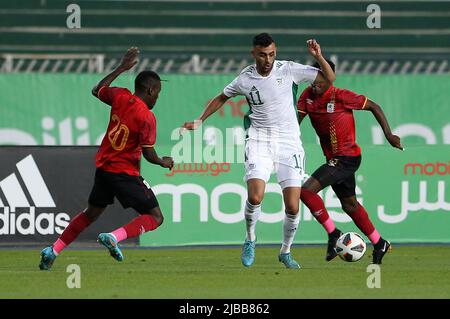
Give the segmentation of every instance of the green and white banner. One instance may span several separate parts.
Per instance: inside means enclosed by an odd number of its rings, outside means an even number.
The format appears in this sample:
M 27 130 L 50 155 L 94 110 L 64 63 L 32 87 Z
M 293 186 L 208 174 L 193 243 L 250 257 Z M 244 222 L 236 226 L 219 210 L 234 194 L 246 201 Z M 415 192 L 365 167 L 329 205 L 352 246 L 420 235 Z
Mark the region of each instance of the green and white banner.
M 419 146 L 408 148 L 403 152 L 388 146 L 364 146 L 363 151 L 363 158 L 361 166 L 356 175 L 357 185 L 357 198 L 365 207 L 370 217 L 382 236 L 395 242 L 450 242 L 450 155 L 448 146 Z M 140 240 L 142 245 L 222 244 L 231 244 L 242 243 L 245 237 L 245 224 L 243 211 L 246 198 L 246 188 L 242 178 L 244 174 L 244 164 L 217 163 L 213 165 L 199 164 L 177 164 L 172 173 L 146 164 L 143 168 L 143 175 L 151 184 L 157 196 L 166 219 L 164 225 L 157 231 L 143 235 Z M 284 211 L 280 188 L 273 175 L 267 186 L 257 230 L 258 243 L 281 243 Z M 327 236 L 321 225 L 314 219 L 307 208 L 301 204 L 301 220 L 295 243 L 321 243 L 326 242 Z M 320 193 L 329 212 L 337 227 L 344 231 L 359 231 L 348 216 L 342 211 L 339 201 L 330 187 Z M 308 144 L 305 148 L 306 154 L 306 170 L 309 175 L 325 161 L 319 146 Z
M 366 208 L 382 236 L 395 242 L 450 242 L 450 117 L 450 77 L 445 75 L 339 76 L 336 85 L 366 95 L 382 107 L 394 132 L 401 136 L 406 150 L 402 152 L 389 146 L 372 114 L 366 111 L 355 112 L 357 141 L 363 150 L 363 162 L 357 174 L 357 196 Z M 244 138 L 243 117 L 249 109 L 244 98 L 230 100 L 195 133 L 189 132 L 180 137 L 178 129 L 184 122 L 195 119 L 202 111 L 207 102 L 216 95 L 232 80 L 234 76 L 214 75 L 170 75 L 165 77 L 160 98 L 154 110 L 158 123 L 157 151 L 161 155 L 172 155 L 177 163 L 172 173 L 142 161 L 142 173 L 157 194 L 165 219 L 162 228 L 141 237 L 141 244 L 154 246 L 200 244 L 241 244 L 245 235 L 243 208 L 246 197 L 246 189 L 244 181 L 243 150 Z M 90 92 L 101 76 L 97 75 L 27 74 L 0 74 L 0 83 L 3 93 L 0 97 L 0 145 L 94 145 L 100 143 L 109 119 L 109 107 L 93 97 Z M 280 188 L 273 177 L 267 186 L 260 221 L 257 226 L 258 243 L 280 243 L 282 234 L 283 205 Z M 306 170 L 309 175 L 325 161 L 314 133 L 307 117 L 301 125 L 302 137 L 306 153 Z M 295 242 L 308 243 L 326 242 L 326 233 L 302 205 L 300 226 Z M 356 227 L 342 211 L 339 202 L 330 188 L 321 193 L 332 217 L 341 229 L 357 231 Z M 132 89 L 134 75 L 127 74 L 120 77 L 114 84 Z
M 0 74 L 0 84 L 2 88 L 0 99 L 0 145 L 94 145 L 100 142 L 108 121 L 109 107 L 103 104 L 91 95 L 91 89 L 100 79 L 101 75 L 75 74 L 33 74 Z M 336 86 L 349 89 L 367 96 L 381 106 L 386 114 L 393 130 L 402 137 L 406 147 L 414 145 L 450 145 L 450 139 L 450 75 L 338 75 Z M 235 77 L 223 75 L 168 75 L 163 77 L 169 81 L 163 83 L 163 88 L 154 111 L 158 121 L 158 145 L 173 145 L 175 140 L 171 138 L 173 131 L 186 121 L 195 119 L 201 112 L 209 100 L 219 93 Z M 243 118 L 248 109 L 247 101 L 242 96 L 231 100 L 205 123 L 204 139 L 211 139 L 211 133 L 217 129 L 225 135 L 225 128 L 234 128 L 238 139 L 243 128 Z M 377 145 L 386 143 L 375 119 L 368 112 L 355 112 L 358 141 L 360 145 Z M 302 125 L 302 139 L 305 144 L 317 144 L 317 139 L 307 118 Z M 114 85 L 127 87 L 132 91 L 134 75 L 125 74 L 115 81 Z M 300 94 L 306 86 L 302 86 L 298 88 Z

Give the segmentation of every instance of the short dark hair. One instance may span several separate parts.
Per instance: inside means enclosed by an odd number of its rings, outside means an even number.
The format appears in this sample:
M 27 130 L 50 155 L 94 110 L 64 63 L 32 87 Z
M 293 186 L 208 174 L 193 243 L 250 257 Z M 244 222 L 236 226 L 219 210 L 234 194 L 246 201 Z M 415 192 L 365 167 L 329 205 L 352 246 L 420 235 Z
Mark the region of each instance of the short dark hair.
M 144 70 L 146 71 L 142 71 L 136 76 L 135 81 L 135 90 L 138 91 L 142 91 L 149 88 L 148 86 L 150 82 L 150 87 L 152 87 L 161 81 L 160 77 L 156 72 L 148 70 Z
M 327 59 L 326 60 L 327 62 L 330 66 L 333 71 L 334 73 L 335 71 L 335 65 L 331 60 Z M 320 69 L 321 69 L 319 63 L 317 62 L 316 61 L 313 65 L 313 67 Z
M 253 39 L 253 46 L 256 46 L 267 47 L 273 43 L 274 43 L 274 41 L 272 37 L 267 33 L 263 33 L 256 35 Z

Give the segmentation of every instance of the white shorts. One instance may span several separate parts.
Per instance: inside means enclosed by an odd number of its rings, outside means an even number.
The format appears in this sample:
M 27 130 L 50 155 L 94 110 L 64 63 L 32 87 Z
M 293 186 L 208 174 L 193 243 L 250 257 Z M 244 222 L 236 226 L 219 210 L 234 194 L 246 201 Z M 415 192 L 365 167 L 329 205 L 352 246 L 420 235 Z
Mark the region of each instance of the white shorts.
M 268 141 L 264 142 L 250 139 L 246 141 L 245 152 L 245 169 L 246 171 L 244 179 L 246 183 L 249 179 L 260 179 L 268 182 L 272 173 L 276 173 L 278 182 L 282 189 L 289 187 L 300 187 L 304 176 L 305 161 L 304 150 L 300 143 L 289 143 L 277 141 Z

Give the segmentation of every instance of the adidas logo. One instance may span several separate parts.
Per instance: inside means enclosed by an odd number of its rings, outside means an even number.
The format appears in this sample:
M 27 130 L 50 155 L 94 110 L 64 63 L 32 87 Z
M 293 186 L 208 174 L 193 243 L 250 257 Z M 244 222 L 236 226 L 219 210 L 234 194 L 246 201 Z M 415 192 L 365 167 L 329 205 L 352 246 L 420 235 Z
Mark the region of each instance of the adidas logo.
M 279 68 L 284 65 L 282 64 L 284 63 L 279 62 L 277 62 L 276 67 Z
M 30 154 L 16 164 L 18 174 L 13 173 L 2 180 L 0 182 L 0 235 L 12 235 L 17 233 L 25 235 L 31 235 L 37 233 L 45 235 L 57 233 L 61 234 L 70 220 L 70 216 L 65 213 L 61 213 L 57 214 L 48 212 L 37 215 L 36 208 L 55 208 L 56 205 L 32 155 Z M 1 209 L 4 209 L 2 214 Z
M 27 189 L 33 202 L 35 207 L 56 207 L 55 203 L 31 154 L 27 156 L 16 164 L 17 169 L 26 189 Z M 14 173 L 0 181 L 0 188 L 6 198 L 9 207 L 13 209 L 16 207 L 28 207 L 33 206 L 29 202 L 20 184 L 16 174 Z M 5 207 L 5 205 L 0 199 L 0 207 Z

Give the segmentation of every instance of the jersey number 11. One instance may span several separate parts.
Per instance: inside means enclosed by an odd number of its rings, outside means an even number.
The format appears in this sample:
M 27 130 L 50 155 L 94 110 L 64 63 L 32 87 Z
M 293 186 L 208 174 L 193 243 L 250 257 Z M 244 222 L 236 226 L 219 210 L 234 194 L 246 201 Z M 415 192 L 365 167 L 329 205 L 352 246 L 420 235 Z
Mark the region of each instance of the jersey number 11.
M 260 96 L 259 91 L 252 91 L 248 94 L 250 94 L 250 98 L 251 98 L 252 105 L 261 105 L 264 103 L 261 100 Z M 255 96 L 253 94 L 254 92 L 257 98 L 257 101 L 255 101 Z

